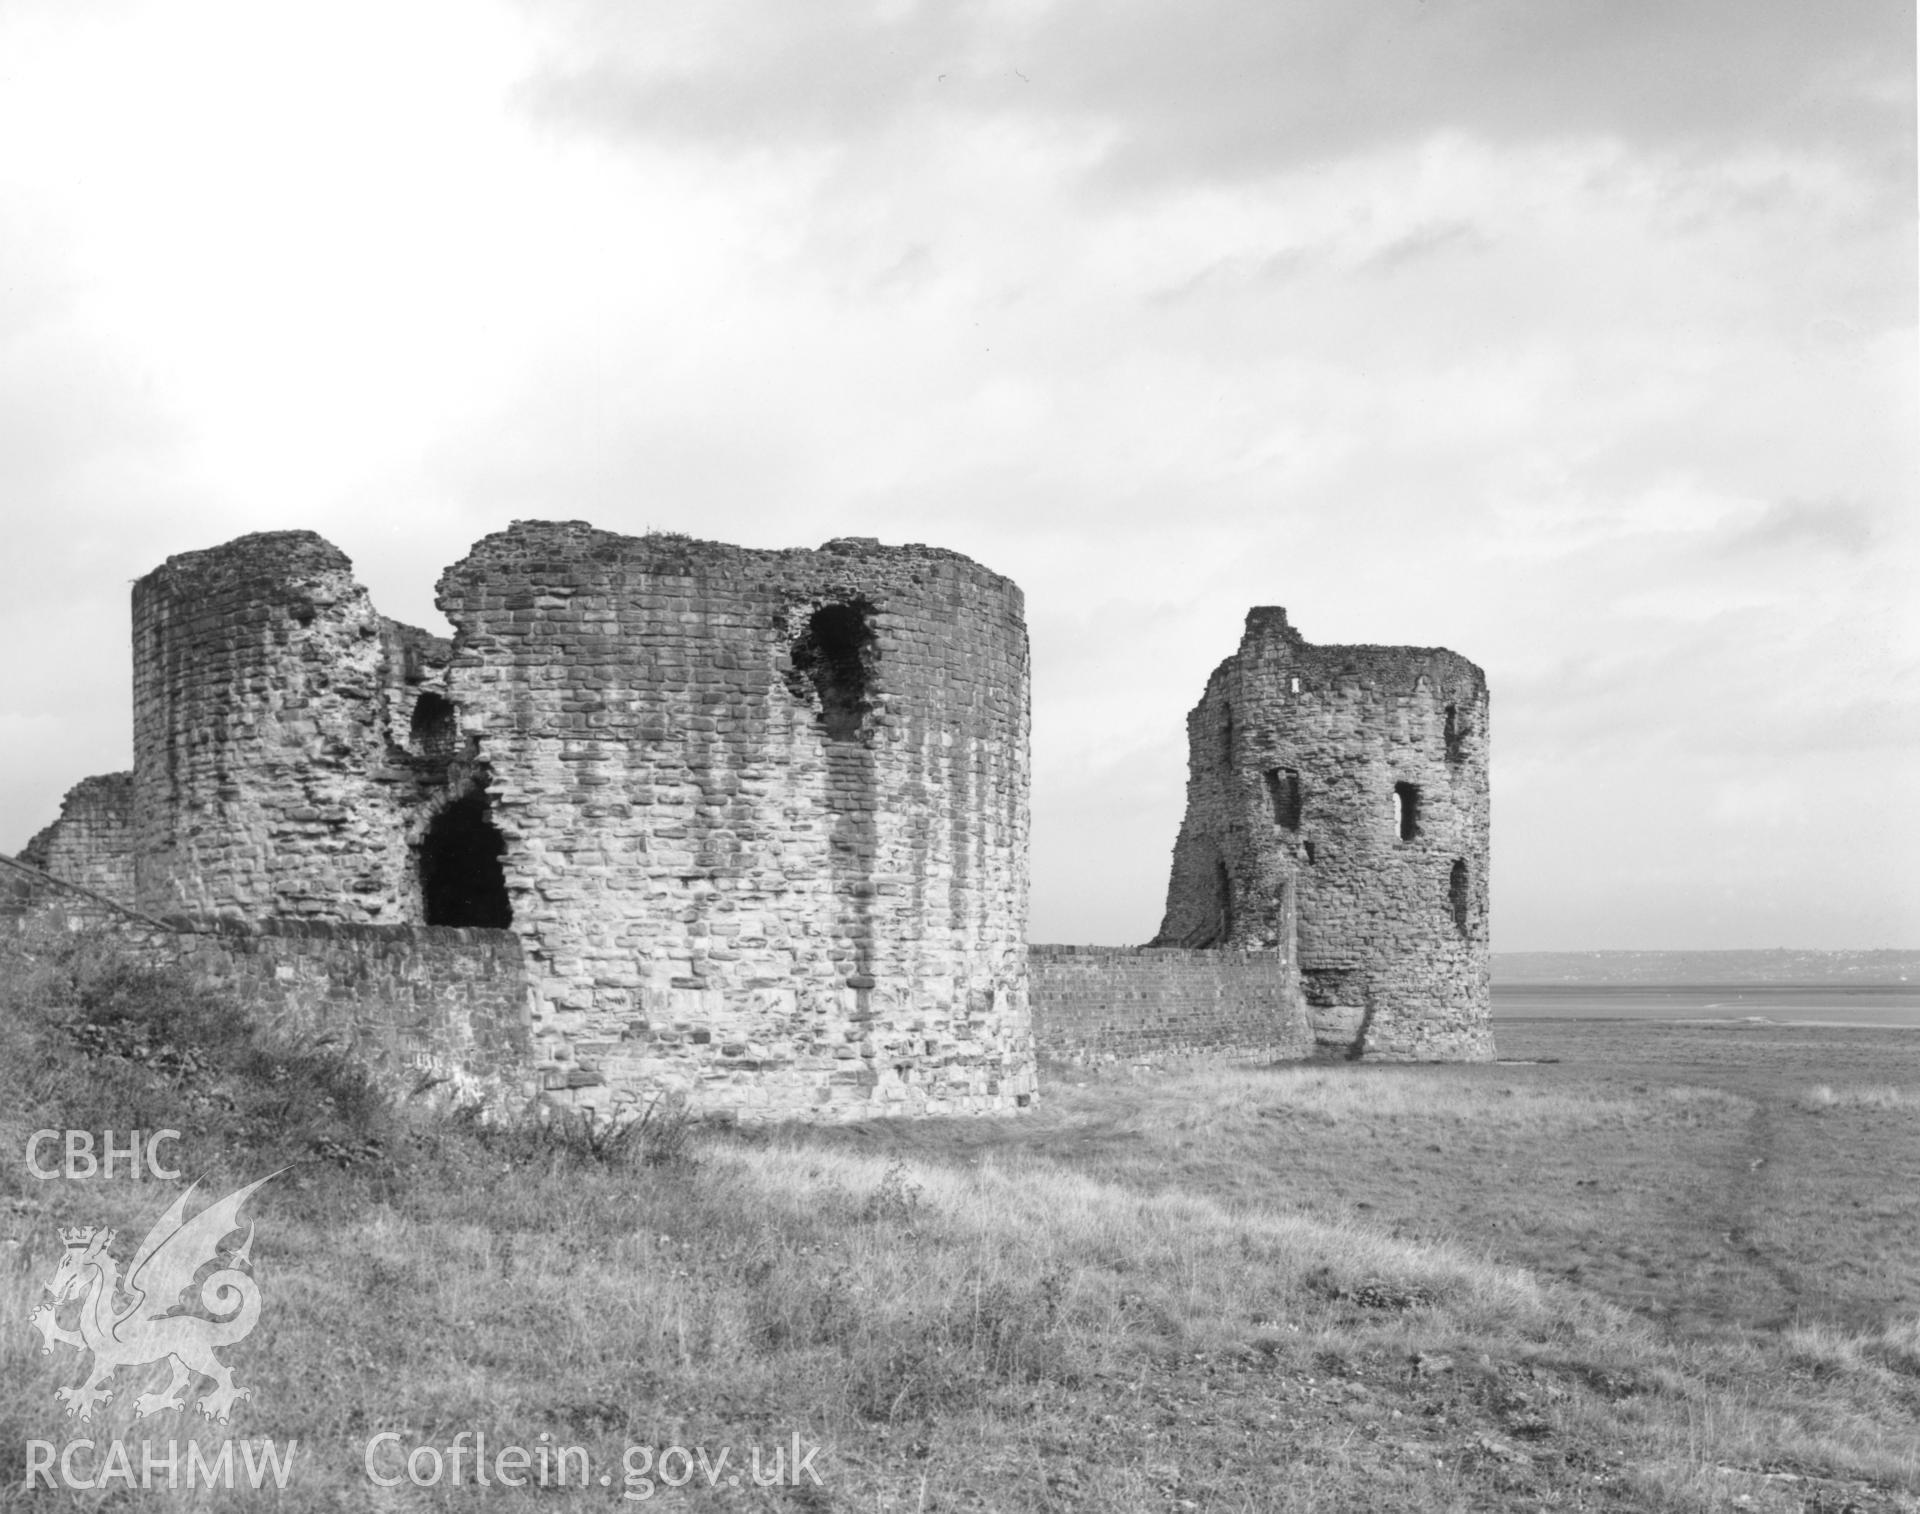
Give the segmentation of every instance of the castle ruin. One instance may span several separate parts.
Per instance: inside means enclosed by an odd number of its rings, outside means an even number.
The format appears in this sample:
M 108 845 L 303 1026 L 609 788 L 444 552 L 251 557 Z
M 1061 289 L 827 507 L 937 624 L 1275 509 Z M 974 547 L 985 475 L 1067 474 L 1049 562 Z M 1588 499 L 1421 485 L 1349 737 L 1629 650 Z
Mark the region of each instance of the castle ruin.
M 34 854 L 132 887 L 120 896 L 153 915 L 511 929 L 524 952 L 533 1058 L 542 1082 L 581 1104 L 618 1107 L 664 1086 L 685 1089 L 698 1107 L 771 1117 L 994 1110 L 1025 1105 L 1035 1086 L 1027 1002 L 1028 648 L 1020 590 L 955 552 L 845 538 L 815 551 L 757 551 L 669 536 L 625 537 L 577 523 L 521 523 L 481 541 L 439 580 L 437 602 L 457 631 L 451 642 L 379 616 L 341 552 L 311 532 L 271 532 L 171 558 L 134 587 L 134 775 L 91 781 L 119 806 L 110 826 L 85 784 Z
M 406 1063 L 447 1064 L 610 1114 L 677 1090 L 699 1111 L 762 1119 L 1008 1111 L 1035 1091 L 1035 1050 L 1102 1061 L 1183 1050 L 1274 1057 L 1488 1057 L 1486 684 L 1478 668 L 1449 651 L 1307 645 L 1276 609 L 1259 609 L 1189 719 L 1190 781 L 1163 926 L 1150 948 L 1027 947 L 1029 670 L 1023 599 L 1016 585 L 952 551 L 844 537 L 815 550 L 758 551 L 671 535 L 621 536 L 578 522 L 519 522 L 478 542 L 437 584 L 451 640 L 381 617 L 340 551 L 310 531 L 267 532 L 170 558 L 133 588 L 134 769 L 83 781 L 19 860 L 141 912 L 145 925 L 199 933 L 178 959 Z

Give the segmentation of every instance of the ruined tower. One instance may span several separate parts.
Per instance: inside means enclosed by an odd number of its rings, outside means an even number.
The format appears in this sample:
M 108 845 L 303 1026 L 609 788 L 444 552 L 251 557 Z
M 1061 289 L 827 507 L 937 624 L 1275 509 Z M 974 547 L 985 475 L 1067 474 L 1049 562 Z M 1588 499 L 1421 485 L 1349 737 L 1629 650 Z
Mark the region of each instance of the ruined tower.
M 458 630 L 447 695 L 484 776 L 488 822 L 498 828 L 514 928 L 529 949 L 536 1045 L 547 1059 L 617 1091 L 689 1085 L 709 1104 L 780 1115 L 989 1110 L 1026 1104 L 1034 1085 L 1026 964 L 1029 678 L 1022 594 L 1011 582 L 950 551 L 845 538 L 817 550 L 759 551 L 673 537 L 626 538 L 579 523 L 520 523 L 479 543 L 439 581 L 439 606 Z
M 295 917 L 344 922 L 406 922 L 421 919 L 407 830 L 438 775 L 415 771 L 414 707 L 449 652 L 445 642 L 377 615 L 344 554 L 311 531 L 252 534 L 215 548 L 177 555 L 138 581 L 133 590 L 134 769 L 132 787 L 135 902 L 148 910 L 234 918 Z
M 1289 626 L 1283 608 L 1251 609 L 1239 650 L 1216 668 L 1188 720 L 1190 781 L 1158 946 L 1276 948 L 1293 939 L 1317 1041 L 1324 1050 L 1389 1059 L 1483 1059 L 1491 1056 L 1487 882 L 1489 847 L 1488 694 L 1483 671 L 1457 653 L 1433 648 L 1311 645 Z

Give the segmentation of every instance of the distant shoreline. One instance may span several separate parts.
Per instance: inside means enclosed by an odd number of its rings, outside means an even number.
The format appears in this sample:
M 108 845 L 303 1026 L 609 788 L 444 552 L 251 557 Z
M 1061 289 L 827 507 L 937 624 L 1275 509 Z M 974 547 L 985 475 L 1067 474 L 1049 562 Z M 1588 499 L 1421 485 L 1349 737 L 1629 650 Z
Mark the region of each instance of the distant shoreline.
M 1568 1014 L 1563 1015 L 1501 1014 L 1496 1011 L 1492 1017 L 1495 1024 L 1516 1025 L 1539 1024 L 1639 1024 L 1679 1027 L 1723 1026 L 1780 1029 L 1851 1029 L 1881 1031 L 1920 1031 L 1920 1019 L 1887 1021 L 1804 1019 L 1774 1019 L 1762 1016 L 1744 1017 L 1716 1017 L 1690 1016 L 1667 1018 L 1651 1015 Z
M 1920 989 L 1920 949 L 1826 950 L 1778 948 L 1762 950 L 1531 952 L 1496 952 L 1491 955 L 1491 976 L 1495 988 L 1580 988 L 1617 987 L 1724 989 L 1767 987 L 1803 989 L 1863 988 Z
M 1536 984 L 1495 982 L 1492 993 L 1492 1019 L 1496 1024 L 1535 1020 L 1645 1021 L 1650 1023 L 1820 1027 L 1920 1028 L 1920 984 L 1829 983 L 1690 983 Z
M 1493 992 L 1579 995 L 1600 992 L 1645 993 L 1730 994 L 1736 995 L 1804 993 L 1862 995 L 1920 995 L 1920 982 L 1858 982 L 1825 980 L 1756 982 L 1751 980 L 1646 982 L 1493 980 Z

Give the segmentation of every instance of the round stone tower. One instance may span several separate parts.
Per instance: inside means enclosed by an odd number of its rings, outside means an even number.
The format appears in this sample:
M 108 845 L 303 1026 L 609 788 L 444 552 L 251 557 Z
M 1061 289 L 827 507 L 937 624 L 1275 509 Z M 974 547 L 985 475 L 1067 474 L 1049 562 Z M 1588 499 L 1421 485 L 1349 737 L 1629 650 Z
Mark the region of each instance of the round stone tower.
M 1302 984 L 1321 1047 L 1357 1057 L 1474 1060 L 1491 1057 L 1487 882 L 1489 850 L 1488 693 L 1483 671 L 1457 653 L 1433 648 L 1310 645 L 1288 625 L 1284 609 L 1251 609 L 1240 649 L 1216 669 L 1189 719 L 1190 763 L 1187 812 L 1176 846 L 1167 909 L 1156 945 L 1264 948 L 1296 939 Z
M 458 630 L 446 692 L 497 835 L 511 924 L 526 945 L 535 1003 L 533 1031 L 546 1087 L 592 1105 L 633 1103 L 664 1089 L 685 1091 L 697 1107 L 759 1117 L 843 1118 L 867 1114 L 1012 1109 L 1035 1088 L 1026 965 L 1029 679 L 1022 593 L 1009 581 L 950 551 L 845 538 L 814 550 L 760 551 L 672 536 L 624 537 L 577 522 L 521 522 L 480 542 L 439 581 L 439 606 Z
M 352 921 L 400 920 L 412 882 L 406 841 L 383 775 L 389 755 L 381 718 L 384 628 L 344 554 L 313 532 L 289 531 L 249 535 L 215 548 L 178 555 L 137 582 L 133 592 L 135 894 L 147 910 L 239 917 L 285 916 Z

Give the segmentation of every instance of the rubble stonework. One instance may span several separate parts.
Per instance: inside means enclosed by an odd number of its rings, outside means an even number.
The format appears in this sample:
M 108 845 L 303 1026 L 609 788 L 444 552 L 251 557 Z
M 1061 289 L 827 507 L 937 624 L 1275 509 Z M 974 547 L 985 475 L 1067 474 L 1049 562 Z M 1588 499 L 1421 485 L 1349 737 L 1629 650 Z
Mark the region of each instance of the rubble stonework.
M 1282 608 L 1251 609 L 1239 650 L 1216 669 L 1190 718 L 1187 810 L 1175 849 L 1166 911 L 1156 945 L 1280 950 L 1295 936 L 1302 985 L 1322 1048 L 1386 1059 L 1476 1060 L 1491 1057 L 1487 884 L 1489 848 L 1488 693 L 1483 671 L 1454 652 L 1431 648 L 1311 645 L 1289 626 Z
M 118 772 L 84 778 L 63 797 L 59 818 L 35 835 L 20 852 L 20 859 L 29 865 L 116 898 L 129 899 L 133 896 L 134 847 L 133 832 L 133 773 Z

